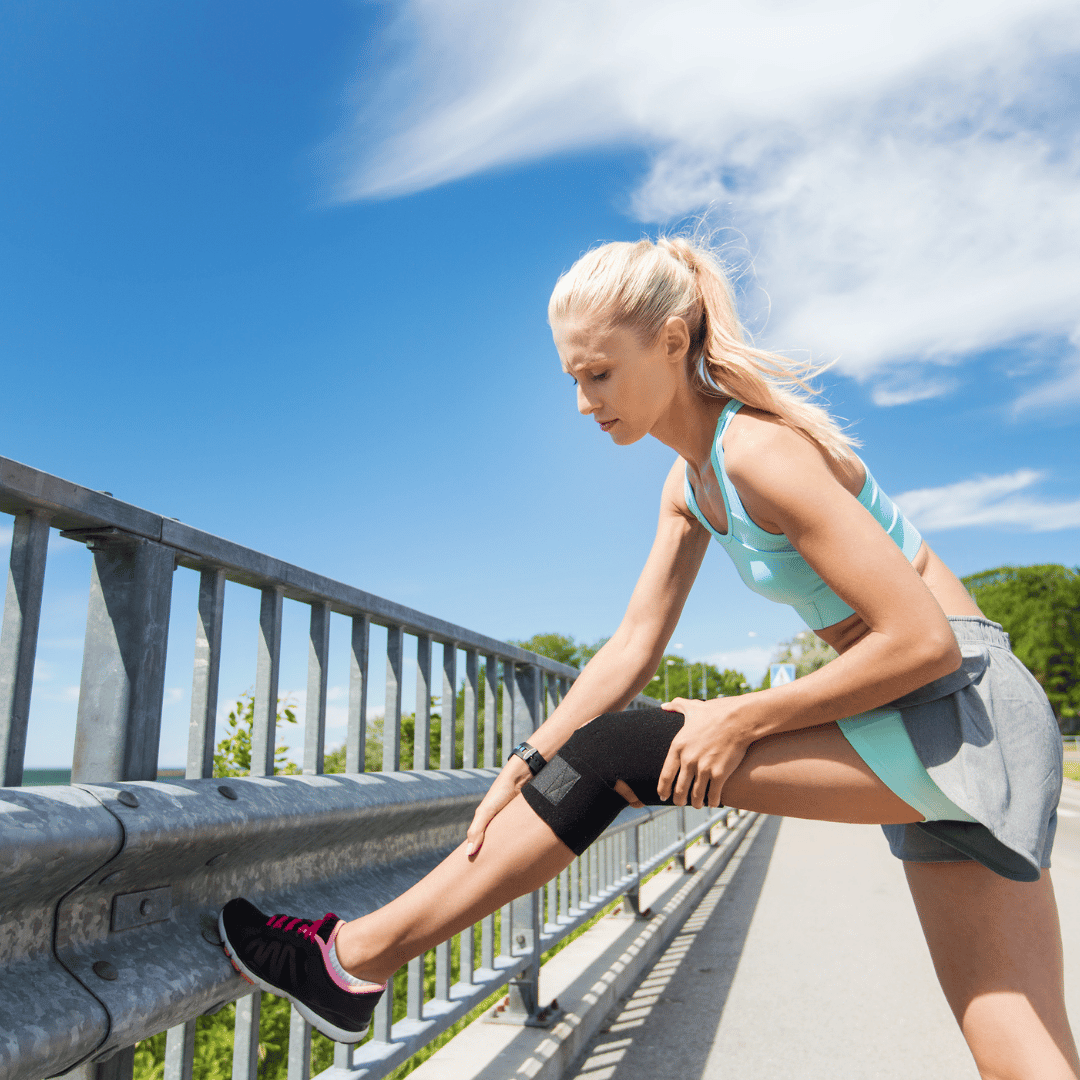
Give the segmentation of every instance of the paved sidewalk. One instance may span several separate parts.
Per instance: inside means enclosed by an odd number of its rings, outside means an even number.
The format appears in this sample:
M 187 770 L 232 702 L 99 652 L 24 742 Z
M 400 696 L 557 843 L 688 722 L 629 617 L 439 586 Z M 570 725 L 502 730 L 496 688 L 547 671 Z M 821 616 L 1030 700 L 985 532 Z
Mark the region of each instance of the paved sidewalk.
M 596 1037 L 573 1075 L 578 1080 L 652 1080 L 667 1076 L 697 1080 L 978 1080 L 978 1075 L 935 977 L 899 861 L 891 857 L 880 828 L 770 818 L 730 865 L 616 1018 Z M 1080 911 L 1080 784 L 1066 793 L 1053 873 L 1061 912 Z M 1080 924 L 1065 917 L 1066 988 L 1074 1029 L 1080 1028 Z

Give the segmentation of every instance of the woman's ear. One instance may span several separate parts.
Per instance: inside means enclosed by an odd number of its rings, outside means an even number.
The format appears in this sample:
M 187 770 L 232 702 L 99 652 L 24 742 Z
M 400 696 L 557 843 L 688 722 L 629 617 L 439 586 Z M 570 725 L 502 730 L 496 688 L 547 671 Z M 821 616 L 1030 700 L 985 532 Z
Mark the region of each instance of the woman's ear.
M 690 346 L 691 338 L 686 320 L 679 316 L 674 316 L 667 319 L 661 331 L 661 342 L 664 348 L 666 359 L 673 363 L 681 363 L 685 358 Z

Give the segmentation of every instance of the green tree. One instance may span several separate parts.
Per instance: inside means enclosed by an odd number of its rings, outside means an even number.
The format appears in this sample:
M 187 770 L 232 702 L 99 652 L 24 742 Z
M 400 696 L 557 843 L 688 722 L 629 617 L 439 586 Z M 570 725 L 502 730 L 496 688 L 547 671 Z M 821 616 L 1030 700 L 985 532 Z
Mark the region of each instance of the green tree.
M 664 654 L 655 674 L 642 692 L 648 696 L 665 700 L 665 669 L 667 673 L 666 686 L 668 699 L 692 697 L 698 699 L 740 695 L 749 691 L 749 684 L 744 674 L 734 669 L 721 669 L 702 661 L 687 661 L 684 657 L 673 654 Z
M 219 742 L 214 753 L 214 777 L 224 777 L 249 775 L 251 766 L 251 734 L 254 717 L 254 694 L 247 690 L 234 705 L 226 720 L 227 733 Z M 276 743 L 275 754 L 275 774 L 298 774 L 301 770 L 294 762 L 287 760 L 289 746 Z M 278 699 L 277 725 L 297 723 L 292 700 Z
M 572 636 L 555 633 L 539 633 L 526 640 L 512 641 L 510 643 L 561 663 L 580 668 L 588 662 L 609 639 L 605 637 L 591 644 L 575 642 Z
M 796 677 L 802 677 L 824 666 L 838 656 L 837 651 L 830 646 L 810 630 L 805 630 L 780 643 L 778 649 L 773 659 L 772 663 L 794 663 L 796 667 Z
M 1023 567 L 1004 566 L 965 577 L 961 580 L 986 617 L 1001 624 L 1010 636 L 1014 652 L 1044 688 L 1064 733 L 1076 732 L 1080 716 L 1080 568 L 1069 568 L 1056 563 Z

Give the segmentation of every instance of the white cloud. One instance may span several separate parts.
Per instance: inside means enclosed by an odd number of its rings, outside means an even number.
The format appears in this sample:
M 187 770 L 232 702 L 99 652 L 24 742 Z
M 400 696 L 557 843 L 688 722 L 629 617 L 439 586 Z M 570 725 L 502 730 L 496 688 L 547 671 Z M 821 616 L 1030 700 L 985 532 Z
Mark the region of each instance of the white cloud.
M 1080 327 L 1071 334 L 1070 341 L 1074 349 L 1060 366 L 1057 375 L 1048 382 L 1034 387 L 1021 395 L 1014 404 L 1014 412 L 1018 414 L 1035 410 L 1069 407 L 1074 408 L 1080 403 Z
M 753 646 L 742 649 L 723 651 L 708 655 L 702 658 L 708 663 L 722 670 L 730 668 L 742 672 L 753 683 L 760 682 L 779 646 L 775 644 L 771 646 Z
M 957 385 L 957 380 L 948 378 L 917 378 L 912 375 L 908 375 L 897 380 L 888 380 L 877 385 L 872 392 L 872 401 L 880 407 L 892 407 L 940 397 L 951 392 Z
M 1080 13 L 1071 0 L 912 0 L 908 3 L 700 0 L 458 0 L 406 0 L 390 35 L 398 62 L 358 91 L 364 105 L 343 145 L 342 199 L 391 196 L 426 188 L 492 168 L 605 145 L 638 145 L 652 154 L 651 169 L 631 200 L 636 213 L 645 221 L 666 221 L 711 205 L 714 220 L 734 223 L 747 239 L 743 252 L 771 297 L 772 322 L 763 338 L 777 348 L 807 348 L 859 379 L 949 360 L 1029 334 L 1064 335 L 1073 324 L 1080 295 L 1080 174 L 1075 97 L 1063 65 L 1080 46 Z M 919 399 L 885 382 L 876 393 L 883 405 Z M 1028 409 L 1050 404 L 1057 392 L 1035 388 L 1022 399 Z M 949 392 L 953 383 L 929 379 L 923 397 Z
M 1080 500 L 1065 502 L 1050 502 L 1022 493 L 1044 477 L 1045 473 L 1029 469 L 1021 469 L 1009 474 L 972 479 L 936 488 L 913 490 L 898 496 L 896 501 L 903 511 L 923 533 L 973 526 L 1011 526 L 1037 532 L 1080 527 Z

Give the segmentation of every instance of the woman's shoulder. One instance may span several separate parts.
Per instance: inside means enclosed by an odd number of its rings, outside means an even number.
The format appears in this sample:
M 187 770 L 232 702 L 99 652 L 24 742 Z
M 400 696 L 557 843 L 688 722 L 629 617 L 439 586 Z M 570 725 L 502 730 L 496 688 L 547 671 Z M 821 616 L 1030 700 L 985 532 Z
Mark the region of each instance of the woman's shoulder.
M 805 434 L 771 413 L 744 405 L 731 420 L 724 441 L 724 463 L 729 479 L 737 486 L 766 496 L 778 485 L 797 476 L 810 482 L 827 483 L 830 477 L 856 496 L 865 481 L 866 469 L 860 458 L 852 453 L 846 461 L 839 462 L 829 457 Z

